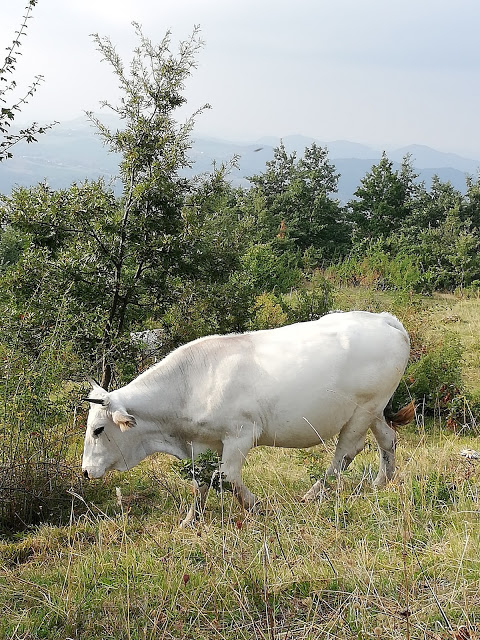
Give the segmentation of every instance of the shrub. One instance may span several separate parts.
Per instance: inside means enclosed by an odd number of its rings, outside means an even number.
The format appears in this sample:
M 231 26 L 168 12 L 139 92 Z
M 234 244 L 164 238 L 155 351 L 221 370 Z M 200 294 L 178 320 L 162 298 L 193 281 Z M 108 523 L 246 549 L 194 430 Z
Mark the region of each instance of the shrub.
M 324 276 L 317 272 L 310 284 L 299 289 L 283 299 L 283 305 L 289 323 L 309 321 L 318 319 L 333 309 L 334 299 L 333 286 Z
M 242 257 L 241 261 L 245 275 L 249 280 L 256 292 L 274 291 L 280 293 L 288 292 L 291 288 L 297 286 L 301 279 L 301 272 L 297 265 L 297 258 L 295 253 L 288 251 L 282 251 L 281 247 L 275 246 L 270 243 L 252 245 Z
M 462 358 L 463 350 L 460 340 L 456 334 L 447 331 L 443 337 L 442 341 L 427 348 L 425 352 L 417 361 L 410 364 L 395 394 L 394 403 L 400 405 L 414 399 L 419 409 L 429 415 L 440 415 L 444 417 L 446 427 L 456 431 L 478 431 L 475 416 L 478 408 L 478 404 L 465 389 L 462 378 Z
M 361 257 L 352 256 L 333 266 L 328 269 L 328 275 L 342 284 L 349 286 L 360 286 L 369 287 L 379 290 L 404 290 L 418 292 L 431 291 L 428 280 L 423 272 L 419 261 L 417 257 L 405 254 L 399 254 L 393 257 L 379 248 L 374 248 L 365 255 Z
M 193 460 L 189 459 L 176 461 L 173 465 L 173 469 L 185 480 L 194 480 L 199 486 L 203 485 L 207 485 L 219 493 L 224 490 L 232 491 L 232 484 L 225 480 L 220 470 L 221 460 L 219 454 L 208 449 Z
M 256 330 L 269 329 L 282 326 L 288 324 L 288 316 L 283 307 L 280 299 L 272 293 L 263 293 L 256 298 L 253 309 L 254 315 L 250 323 L 250 330 Z
M 78 473 L 77 468 L 69 466 L 68 461 L 77 436 L 80 417 L 76 412 L 75 401 L 79 394 L 78 386 L 71 382 L 66 382 L 80 366 L 73 353 L 73 349 L 62 334 L 59 326 L 38 346 L 35 354 L 22 350 L 4 333 L 1 354 L 4 369 L 0 387 L 3 403 L 0 419 L 0 533 L 5 534 L 47 521 L 58 523 L 68 516 L 71 499 L 67 492 Z
M 406 380 L 410 394 L 419 401 L 424 400 L 426 408 L 432 411 L 441 403 L 445 404 L 449 400 L 447 393 L 455 392 L 462 387 L 461 367 L 462 361 L 462 347 L 459 339 L 455 334 L 446 332 L 443 341 L 429 350 L 415 363 L 409 368 Z

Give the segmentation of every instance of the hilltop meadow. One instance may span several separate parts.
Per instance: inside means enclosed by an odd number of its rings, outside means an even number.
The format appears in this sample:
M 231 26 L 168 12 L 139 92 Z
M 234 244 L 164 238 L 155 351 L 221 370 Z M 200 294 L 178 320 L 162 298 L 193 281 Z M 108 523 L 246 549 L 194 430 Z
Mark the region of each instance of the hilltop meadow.
M 0 195 L 0 638 L 7 640 L 193 639 L 271 640 L 358 639 L 475 640 L 480 637 L 479 489 L 480 485 L 480 178 L 467 177 L 464 193 L 435 176 L 430 187 L 418 180 L 408 155 L 397 170 L 386 154 L 366 173 L 348 204 L 337 199 L 338 175 L 325 149 L 314 143 L 299 157 L 280 144 L 263 171 L 249 178 L 250 187 L 234 187 L 228 179 L 236 158 L 204 175 L 186 178 L 193 125 L 203 108 L 180 124 L 175 110 L 184 104 L 184 83 L 194 69 L 201 42 L 197 28 L 174 52 L 169 32 L 159 44 L 152 43 L 135 24 L 139 43 L 129 67 L 122 64 L 110 39 L 93 36 L 98 50 L 118 80 L 123 96 L 113 110 L 125 128 L 110 128 L 95 114 L 88 114 L 106 148 L 119 157 L 117 191 L 101 180 L 78 183 L 57 191 L 45 183 Z M 390 311 L 403 322 L 411 337 L 410 362 L 392 401 L 394 410 L 415 400 L 415 421 L 398 431 L 397 475 L 383 490 L 372 489 L 378 456 L 372 438 L 341 478 L 326 480 L 323 498 L 305 505 L 298 500 L 315 480 L 324 478 L 335 445 L 331 441 L 309 450 L 256 448 L 247 458 L 245 481 L 262 500 L 258 513 L 245 513 L 228 491 L 210 492 L 205 510 L 194 528 L 178 529 L 193 499 L 182 465 L 166 455 L 156 454 L 124 474 L 110 473 L 102 480 L 86 481 L 80 474 L 90 376 L 108 391 L 120 387 L 176 347 L 201 336 L 265 329 L 316 319 L 334 310 Z M 0 161 L 8 162 L 19 139 L 7 131 L 22 103 L 0 110 Z M 2 72 L 13 74 L 32 2 Z M 33 141 L 44 130 L 33 125 L 23 133 Z M 144 330 L 156 338 L 152 345 L 137 339 Z
M 68 433 L 70 451 L 79 466 L 71 470 L 61 524 L 40 524 L 0 543 L 0 636 L 7 639 L 68 638 L 295 638 L 476 638 L 475 629 L 480 625 L 479 501 L 480 461 L 460 455 L 464 449 L 480 450 L 479 430 L 468 403 L 480 392 L 479 361 L 480 299 L 448 295 L 420 298 L 406 304 L 382 292 L 350 288 L 337 291 L 339 308 L 393 309 L 411 331 L 414 349 L 437 342 L 445 332 L 461 340 L 462 411 L 444 411 L 439 393 L 430 410 L 418 405 L 415 423 L 403 428 L 399 435 L 396 478 L 383 490 L 371 489 L 377 463 L 376 447 L 372 439 L 322 501 L 302 505 L 299 500 L 314 478 L 319 477 L 333 454 L 334 442 L 308 450 L 257 449 L 250 453 L 244 470 L 247 483 L 263 500 L 260 514 L 245 513 L 228 492 L 210 494 L 203 517 L 193 529 L 177 528 L 192 499 L 189 484 L 181 478 L 174 460 L 159 453 L 125 474 L 112 472 L 104 480 L 81 483 L 79 464 L 85 408 L 78 406 L 79 424 Z M 418 342 L 420 327 L 426 343 Z

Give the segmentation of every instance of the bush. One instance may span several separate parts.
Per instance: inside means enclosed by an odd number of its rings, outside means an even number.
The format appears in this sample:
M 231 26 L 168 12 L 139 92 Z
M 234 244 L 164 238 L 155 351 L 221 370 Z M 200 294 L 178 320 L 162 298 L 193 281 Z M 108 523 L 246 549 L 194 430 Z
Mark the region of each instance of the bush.
M 261 293 L 266 291 L 270 291 L 278 293 L 285 293 L 300 283 L 301 277 L 301 272 L 297 265 L 297 259 L 296 254 L 290 251 L 282 251 L 282 248 L 269 243 L 252 245 L 242 257 L 241 261 L 245 276 L 250 282 L 255 291 Z
M 433 411 L 440 405 L 448 403 L 449 398 L 448 393 L 455 393 L 463 387 L 461 374 L 462 354 L 462 347 L 459 339 L 454 333 L 446 333 L 441 343 L 430 349 L 420 359 L 409 368 L 406 380 L 411 395 L 419 401 L 423 401 L 428 410 Z
M 80 418 L 76 410 L 76 400 L 80 394 L 78 385 L 72 382 L 66 382 L 80 366 L 59 327 L 46 340 L 38 346 L 35 354 L 23 351 L 14 342 L 10 343 L 8 334 L 4 331 L 1 355 L 4 370 L 0 386 L 3 402 L 0 418 L 0 533 L 6 534 L 43 522 L 61 523 L 69 514 L 71 498 L 66 492 L 78 476 L 78 467 L 69 466 L 68 461 L 76 441 Z
M 380 249 L 375 248 L 362 257 L 349 257 L 327 270 L 328 275 L 340 283 L 347 286 L 362 286 L 382 290 L 394 290 L 420 292 L 432 291 L 422 270 L 419 260 L 414 256 L 402 254 L 393 257 Z
M 417 361 L 410 364 L 395 394 L 394 404 L 399 406 L 408 403 L 413 397 L 419 410 L 427 415 L 433 415 L 442 416 L 446 427 L 455 431 L 468 431 L 477 432 L 477 425 L 475 417 L 479 405 L 464 388 L 462 377 L 462 356 L 463 350 L 460 340 L 457 335 L 447 331 L 444 336 L 442 342 L 427 347 L 425 352 Z
M 283 307 L 280 299 L 272 293 L 263 293 L 257 297 L 253 308 L 254 314 L 249 327 L 252 330 L 270 329 L 282 326 L 288 324 L 288 316 Z
M 317 273 L 310 284 L 297 290 L 284 299 L 284 308 L 289 323 L 309 321 L 318 319 L 332 310 L 334 301 L 333 287 L 331 283 L 327 280 L 319 273 Z
M 333 287 L 322 275 L 316 274 L 311 282 L 287 295 L 282 296 L 271 293 L 265 293 L 257 297 L 253 308 L 254 314 L 249 327 L 254 330 L 261 329 L 268 329 L 298 322 L 312 321 L 318 319 L 330 311 L 333 306 Z

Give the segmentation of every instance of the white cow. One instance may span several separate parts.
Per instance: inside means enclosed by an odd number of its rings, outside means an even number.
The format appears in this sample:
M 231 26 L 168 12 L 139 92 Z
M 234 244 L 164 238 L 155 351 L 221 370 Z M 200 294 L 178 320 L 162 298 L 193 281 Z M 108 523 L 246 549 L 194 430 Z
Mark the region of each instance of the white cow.
M 276 329 L 198 339 L 179 348 L 124 387 L 109 393 L 94 383 L 88 400 L 91 404 L 87 423 L 82 466 L 85 477 L 100 478 L 109 470 L 125 471 L 155 452 L 164 452 L 182 459 L 194 458 L 209 449 L 221 454 L 221 471 L 244 508 L 253 508 L 257 498 L 242 484 L 241 467 L 250 449 L 259 445 L 302 448 L 310 447 L 339 434 L 335 455 L 325 474 L 334 475 L 344 469 L 363 448 L 367 430 L 371 428 L 379 446 L 380 464 L 375 486 L 383 486 L 394 474 L 395 427 L 413 419 L 413 404 L 385 419 L 385 408 L 399 383 L 409 357 L 409 336 L 399 320 L 387 313 L 353 312 L 330 313 L 316 321 L 295 324 Z M 303 500 L 313 500 L 324 484 L 319 480 L 304 496 Z M 209 486 L 197 488 L 202 507 Z M 183 525 L 195 519 L 195 509 L 193 505 Z

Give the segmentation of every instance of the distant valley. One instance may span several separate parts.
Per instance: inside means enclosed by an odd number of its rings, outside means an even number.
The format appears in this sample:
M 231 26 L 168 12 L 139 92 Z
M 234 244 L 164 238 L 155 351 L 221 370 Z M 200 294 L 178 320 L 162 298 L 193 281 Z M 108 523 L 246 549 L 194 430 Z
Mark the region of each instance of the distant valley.
M 16 145 L 13 158 L 0 164 L 0 192 L 8 194 L 15 185 L 30 186 L 45 181 L 54 189 L 67 187 L 74 182 L 103 177 L 108 181 L 113 180 L 118 171 L 118 157 L 108 152 L 88 121 L 83 117 L 57 126 L 39 138 L 37 143 Z M 267 161 L 272 160 L 274 148 L 280 144 L 280 138 L 264 137 L 249 144 L 236 143 L 218 139 L 195 136 L 190 154 L 193 164 L 187 175 L 201 174 L 211 170 L 213 164 L 229 163 L 234 156 L 238 157 L 237 166 L 230 171 L 230 178 L 233 184 L 248 186 L 248 177 L 263 172 Z M 322 141 L 299 135 L 281 138 L 288 152 L 296 151 L 300 157 L 305 148 L 314 142 L 329 149 L 329 157 L 340 175 L 338 197 L 343 203 L 351 199 L 362 178 L 381 157 L 382 149 L 347 141 Z M 477 176 L 480 166 L 480 160 L 466 158 L 456 154 L 440 152 L 426 146 L 412 145 L 387 151 L 388 156 L 398 168 L 404 156 L 409 153 L 419 178 L 429 186 L 434 175 L 438 175 L 442 181 L 448 181 L 461 192 L 465 191 L 465 175 Z

